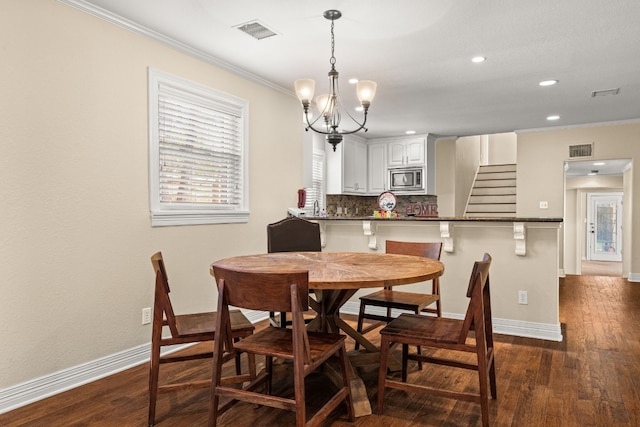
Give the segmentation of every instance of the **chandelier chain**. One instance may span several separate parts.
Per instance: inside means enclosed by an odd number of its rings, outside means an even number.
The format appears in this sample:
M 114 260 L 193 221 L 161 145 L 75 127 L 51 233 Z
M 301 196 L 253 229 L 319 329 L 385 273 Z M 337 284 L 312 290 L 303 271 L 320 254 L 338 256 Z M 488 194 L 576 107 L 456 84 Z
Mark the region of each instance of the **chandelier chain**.
M 331 54 L 330 63 L 332 66 L 332 68 L 335 68 L 336 59 L 334 55 L 335 42 L 334 39 L 334 22 L 335 22 L 332 18 L 331 23 Z

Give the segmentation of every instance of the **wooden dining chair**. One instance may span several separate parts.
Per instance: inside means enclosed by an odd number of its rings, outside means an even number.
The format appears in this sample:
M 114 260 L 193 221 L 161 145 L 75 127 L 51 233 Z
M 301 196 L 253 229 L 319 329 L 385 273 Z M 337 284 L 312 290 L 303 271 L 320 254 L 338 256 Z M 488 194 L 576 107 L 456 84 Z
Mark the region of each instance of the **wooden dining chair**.
M 464 320 L 409 314 L 402 314 L 381 330 L 381 349 L 378 384 L 377 412 L 382 414 L 386 388 L 398 389 L 412 394 L 421 393 L 480 403 L 483 427 L 489 425 L 488 392 L 495 399 L 497 395 L 489 281 L 490 255 L 485 253 L 482 261 L 475 261 L 467 291 L 467 295 L 470 299 Z M 446 389 L 435 388 L 421 384 L 407 382 L 407 363 L 408 359 L 466 369 L 477 370 L 479 378 L 479 393 Z M 401 381 L 386 377 L 390 346 L 402 343 L 402 366 Z M 421 346 L 439 350 L 436 357 L 419 354 L 409 354 L 408 345 Z M 466 363 L 459 358 L 459 352 L 470 352 L 476 354 L 477 363 Z
M 307 332 L 302 314 L 308 307 L 308 271 L 285 271 L 278 273 L 268 273 L 226 268 L 214 264 L 211 271 L 217 281 L 219 293 L 217 327 L 222 333 L 215 342 L 213 376 L 211 387 L 212 402 L 210 407 L 209 426 L 216 426 L 220 415 L 238 401 L 245 401 L 295 412 L 296 426 L 318 426 L 344 401 L 349 420 L 354 421 L 350 387 L 350 367 L 346 358 L 345 336 L 331 333 Z M 292 328 L 283 328 L 271 326 L 235 343 L 228 332 L 230 320 L 229 305 L 236 307 L 263 311 L 292 312 Z M 341 383 L 333 396 L 307 421 L 305 405 L 305 378 L 333 356 L 338 356 L 341 373 Z M 221 367 L 224 354 L 236 351 L 265 356 L 265 367 L 254 380 L 240 390 L 223 384 L 221 380 Z M 294 397 L 272 395 L 272 383 L 274 358 L 292 361 L 294 392 Z M 232 399 L 220 408 L 220 399 Z M 264 385 L 264 393 L 255 391 Z
M 396 316 L 392 313 L 392 309 L 410 311 L 416 314 L 423 312 L 434 314 L 439 317 L 441 316 L 440 285 L 439 277 L 432 279 L 431 293 L 422 293 L 399 291 L 394 290 L 390 287 L 386 287 L 382 290 L 360 297 L 360 307 L 357 324 L 357 331 L 364 334 L 378 327 L 381 322 L 388 323 Z M 440 261 L 442 242 L 405 242 L 386 240 L 386 253 L 420 256 Z M 386 307 L 386 314 L 377 314 L 366 311 L 367 307 Z M 378 321 L 367 328 L 363 328 L 365 318 Z M 360 348 L 357 341 L 354 349 Z M 435 309 L 431 306 L 435 304 Z
M 318 223 L 311 222 L 298 217 L 288 217 L 276 222 L 267 225 L 267 249 L 268 253 L 283 252 L 320 252 L 322 248 L 321 244 L 320 227 Z M 284 327 L 290 326 L 291 322 L 286 320 L 286 313 L 280 313 L 279 318 L 276 318 L 276 313 L 269 313 L 270 321 L 273 325 L 278 325 Z
M 164 391 L 203 387 L 210 387 L 210 380 L 177 383 L 175 382 L 159 385 L 160 364 L 171 363 L 213 357 L 213 344 L 210 350 L 187 355 L 167 355 L 161 356 L 161 348 L 165 346 L 213 341 L 216 337 L 216 312 L 211 312 L 175 315 L 169 295 L 170 288 L 162 253 L 157 251 L 151 258 L 156 277 L 155 282 L 155 291 L 150 362 L 149 385 L 149 400 L 148 423 L 152 427 L 155 423 L 156 401 L 159 392 Z M 237 309 L 229 313 L 231 336 L 235 340 L 252 335 L 254 327 L 248 319 Z M 249 359 L 249 378 L 255 378 L 255 364 L 253 357 Z M 241 375 L 240 355 L 236 355 L 236 375 Z M 163 336 L 164 327 L 168 328 L 170 336 Z M 224 360 L 230 359 L 235 355 L 231 355 Z

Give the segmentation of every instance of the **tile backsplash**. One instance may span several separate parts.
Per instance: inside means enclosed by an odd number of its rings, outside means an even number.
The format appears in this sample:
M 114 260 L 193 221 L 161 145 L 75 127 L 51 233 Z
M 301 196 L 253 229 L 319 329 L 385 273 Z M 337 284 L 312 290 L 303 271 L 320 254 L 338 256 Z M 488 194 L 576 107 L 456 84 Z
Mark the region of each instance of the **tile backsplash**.
M 374 211 L 378 209 L 378 196 L 333 195 L 326 195 L 326 212 L 327 216 L 361 217 L 373 216 Z M 404 216 L 407 212 L 407 210 L 411 211 L 416 204 L 437 204 L 437 196 L 433 195 L 397 195 L 398 204 L 395 210 L 399 215 Z M 342 213 L 337 213 L 339 209 Z

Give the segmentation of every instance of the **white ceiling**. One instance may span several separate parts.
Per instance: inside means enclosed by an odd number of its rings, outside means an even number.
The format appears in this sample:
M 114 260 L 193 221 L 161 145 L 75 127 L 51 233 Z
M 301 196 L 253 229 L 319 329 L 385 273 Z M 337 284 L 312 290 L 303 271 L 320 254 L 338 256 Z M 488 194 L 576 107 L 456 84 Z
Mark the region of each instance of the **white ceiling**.
M 580 161 L 573 161 L 567 162 L 566 172 L 566 176 L 569 177 L 585 176 L 594 173 L 598 176 L 622 176 L 624 170 L 630 165 L 631 161 L 630 159 L 616 159 L 612 160 L 608 159 L 603 161 L 596 160 Z
M 281 0 L 62 0 L 131 28 L 142 28 L 145 33 L 191 49 L 193 53 L 234 70 L 240 70 L 292 93 L 294 80 L 308 76 L 316 80 L 316 93 L 326 92 L 330 52 L 330 22 L 321 15 L 328 9 L 339 9 L 343 15 L 335 24 L 335 53 L 343 98 L 355 100 L 355 89 L 346 81 L 352 77 L 378 81 L 378 91 L 370 110 L 367 138 L 403 135 L 406 130 L 445 136 L 459 136 L 499 133 L 512 131 L 640 119 L 640 1 L 582 0 L 404 0 L 400 2 L 341 0 L 325 1 Z M 255 20 L 277 32 L 276 36 L 257 40 L 238 30 L 236 26 Z M 591 97 L 591 91 L 621 88 L 618 95 Z M 540 87 L 538 82 L 550 79 L 560 80 L 556 86 Z M 486 56 L 485 63 L 473 64 L 470 59 L 477 55 Z M 550 123 L 545 117 L 558 114 L 559 120 Z

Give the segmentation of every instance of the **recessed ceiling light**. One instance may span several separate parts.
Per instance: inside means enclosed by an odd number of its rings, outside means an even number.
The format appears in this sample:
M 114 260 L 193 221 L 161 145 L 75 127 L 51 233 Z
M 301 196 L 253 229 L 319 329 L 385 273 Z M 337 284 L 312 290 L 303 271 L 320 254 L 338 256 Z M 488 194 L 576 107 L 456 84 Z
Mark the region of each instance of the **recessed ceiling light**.
M 592 164 L 592 165 L 597 166 L 602 166 L 606 164 L 605 162 L 595 162 L 593 163 Z
M 558 83 L 558 80 L 544 80 L 546 81 L 542 81 L 538 84 L 541 86 L 550 86 L 554 85 Z
M 546 118 L 546 119 L 550 121 L 552 121 L 559 120 L 560 116 L 558 115 L 551 115 Z
M 405 134 L 410 135 L 412 135 L 416 133 L 416 131 L 414 130 L 407 130 L 405 133 Z
M 352 78 L 347 81 L 351 84 L 355 84 L 358 83 L 359 79 L 355 78 Z
M 477 63 L 481 63 L 485 61 L 486 59 L 486 57 L 481 56 L 477 56 L 472 58 L 472 62 Z

